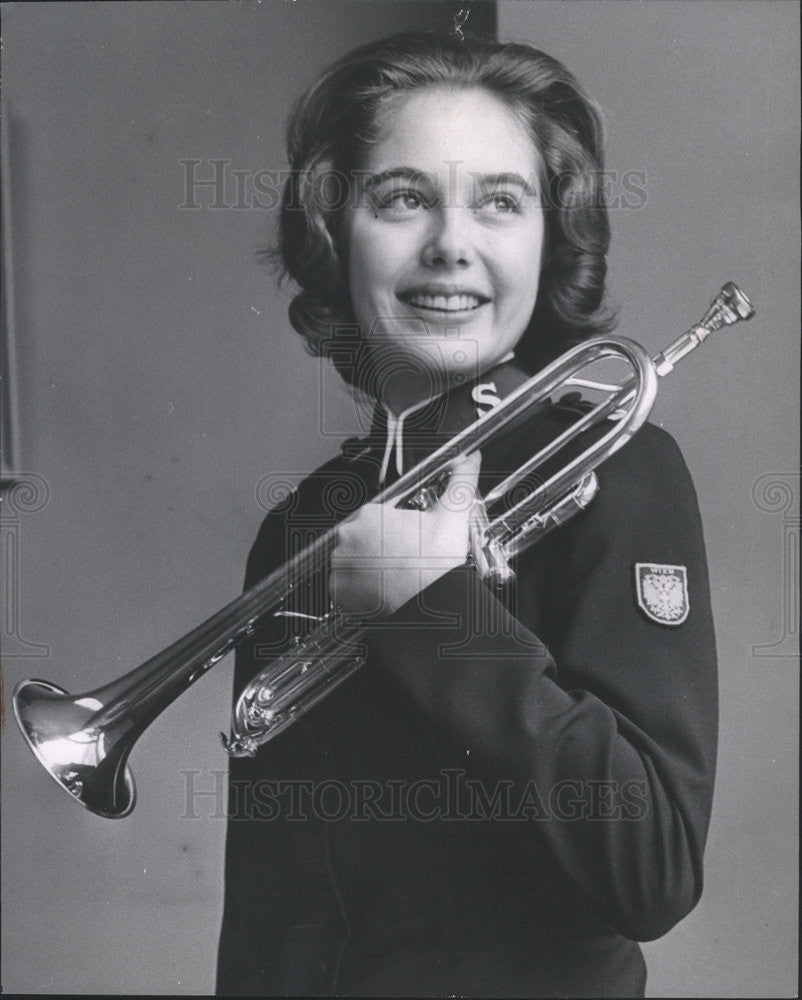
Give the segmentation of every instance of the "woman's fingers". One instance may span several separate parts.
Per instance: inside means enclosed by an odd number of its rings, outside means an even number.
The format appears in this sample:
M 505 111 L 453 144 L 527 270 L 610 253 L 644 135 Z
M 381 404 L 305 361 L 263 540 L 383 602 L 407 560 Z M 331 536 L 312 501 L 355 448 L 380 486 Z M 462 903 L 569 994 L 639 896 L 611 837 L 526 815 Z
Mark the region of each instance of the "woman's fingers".
M 439 501 L 430 511 L 423 512 L 394 507 L 390 504 L 367 504 L 339 527 L 337 544 L 332 555 L 330 581 L 334 598 L 343 609 L 368 614 L 393 611 L 450 569 L 460 565 L 467 555 L 469 544 L 469 514 L 476 496 L 481 457 L 476 453 L 463 459 L 457 464 Z
M 477 451 L 463 458 L 454 467 L 450 478 L 436 506 L 432 511 L 453 514 L 467 514 L 477 496 L 478 480 L 481 463 L 481 453 Z

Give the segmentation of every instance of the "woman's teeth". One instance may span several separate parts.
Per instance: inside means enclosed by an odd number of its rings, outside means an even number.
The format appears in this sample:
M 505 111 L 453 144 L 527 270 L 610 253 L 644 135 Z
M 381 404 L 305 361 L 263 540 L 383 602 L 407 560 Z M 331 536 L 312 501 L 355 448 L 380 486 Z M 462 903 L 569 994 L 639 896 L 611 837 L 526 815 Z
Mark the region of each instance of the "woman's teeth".
M 476 296 L 468 294 L 446 296 L 442 295 L 432 295 L 415 293 L 406 297 L 409 304 L 419 307 L 444 311 L 461 311 L 478 308 L 482 303 Z

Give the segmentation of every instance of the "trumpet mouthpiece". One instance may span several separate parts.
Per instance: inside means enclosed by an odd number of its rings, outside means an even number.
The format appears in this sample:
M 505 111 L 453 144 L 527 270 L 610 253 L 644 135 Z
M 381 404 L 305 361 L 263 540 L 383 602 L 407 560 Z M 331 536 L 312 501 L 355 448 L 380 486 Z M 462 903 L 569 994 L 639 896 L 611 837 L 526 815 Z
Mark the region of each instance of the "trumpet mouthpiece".
M 723 326 L 751 319 L 755 313 L 753 306 L 745 294 L 732 282 L 726 282 L 700 323 L 712 330 L 716 330 Z

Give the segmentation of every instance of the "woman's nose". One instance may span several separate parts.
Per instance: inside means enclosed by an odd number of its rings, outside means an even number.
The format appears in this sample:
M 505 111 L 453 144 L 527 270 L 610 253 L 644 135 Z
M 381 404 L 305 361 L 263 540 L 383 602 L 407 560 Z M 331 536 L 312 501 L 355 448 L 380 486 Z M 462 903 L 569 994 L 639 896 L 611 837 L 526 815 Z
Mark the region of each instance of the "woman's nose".
M 431 228 L 423 253 L 423 262 L 427 267 L 456 268 L 463 268 L 470 265 L 472 257 L 468 227 L 468 221 L 463 214 L 456 205 L 432 212 Z

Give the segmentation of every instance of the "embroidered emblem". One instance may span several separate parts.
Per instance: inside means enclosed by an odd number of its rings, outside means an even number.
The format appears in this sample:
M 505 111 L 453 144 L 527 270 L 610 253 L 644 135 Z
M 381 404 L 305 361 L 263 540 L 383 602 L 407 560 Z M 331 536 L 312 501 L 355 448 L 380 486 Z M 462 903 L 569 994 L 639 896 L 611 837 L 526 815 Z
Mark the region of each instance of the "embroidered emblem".
M 474 402 L 477 403 L 477 416 L 482 416 L 501 402 L 495 382 L 476 385 L 470 394 Z
M 666 625 L 680 625 L 687 619 L 689 611 L 689 602 L 686 567 L 682 566 L 636 563 L 635 568 L 637 600 L 640 608 L 651 620 Z

